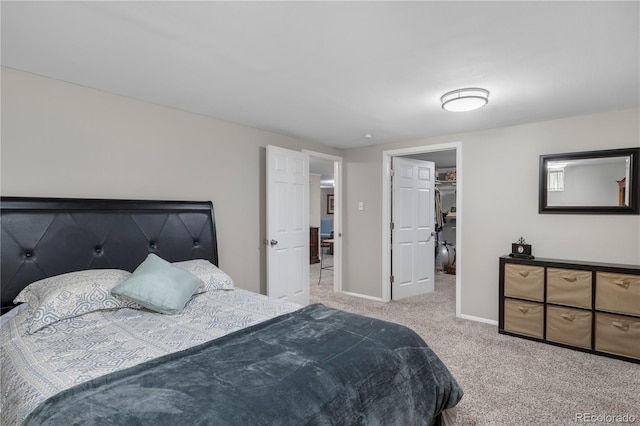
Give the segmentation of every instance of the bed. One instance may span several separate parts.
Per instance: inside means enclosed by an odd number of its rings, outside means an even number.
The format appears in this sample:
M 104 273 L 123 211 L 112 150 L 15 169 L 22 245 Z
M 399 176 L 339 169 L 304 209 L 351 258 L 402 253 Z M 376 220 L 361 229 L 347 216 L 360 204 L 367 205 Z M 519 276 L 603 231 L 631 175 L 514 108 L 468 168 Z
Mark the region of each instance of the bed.
M 304 307 L 240 289 L 218 265 L 215 216 L 211 202 L 149 201 L 3 197 L 1 201 L 1 267 L 0 296 L 2 300 L 0 423 L 32 425 L 88 424 L 347 425 L 436 425 L 449 418 L 464 393 L 443 363 L 418 335 L 402 326 L 314 304 Z M 128 292 L 131 283 L 148 292 L 142 296 Z

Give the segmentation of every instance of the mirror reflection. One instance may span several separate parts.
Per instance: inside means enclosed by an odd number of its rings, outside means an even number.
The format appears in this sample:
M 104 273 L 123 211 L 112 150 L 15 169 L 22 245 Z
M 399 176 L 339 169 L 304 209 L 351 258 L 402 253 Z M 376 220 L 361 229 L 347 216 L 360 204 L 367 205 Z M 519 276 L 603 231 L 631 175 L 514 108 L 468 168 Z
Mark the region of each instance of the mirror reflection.
M 547 187 L 548 193 L 547 206 L 629 206 L 629 189 L 631 157 L 627 156 L 553 161 L 547 161 Z

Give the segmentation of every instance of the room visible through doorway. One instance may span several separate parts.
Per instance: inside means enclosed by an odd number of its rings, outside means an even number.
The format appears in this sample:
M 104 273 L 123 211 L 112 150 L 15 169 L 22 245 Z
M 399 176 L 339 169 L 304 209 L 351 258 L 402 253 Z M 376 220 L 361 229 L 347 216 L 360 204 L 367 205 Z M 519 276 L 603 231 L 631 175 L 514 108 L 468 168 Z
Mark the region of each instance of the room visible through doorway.
M 329 291 L 340 292 L 342 288 L 341 279 L 341 257 L 342 249 L 341 219 L 341 195 L 340 179 L 342 162 L 342 158 L 313 152 L 309 152 L 309 172 L 310 176 L 309 201 L 310 251 L 310 287 L 321 286 Z

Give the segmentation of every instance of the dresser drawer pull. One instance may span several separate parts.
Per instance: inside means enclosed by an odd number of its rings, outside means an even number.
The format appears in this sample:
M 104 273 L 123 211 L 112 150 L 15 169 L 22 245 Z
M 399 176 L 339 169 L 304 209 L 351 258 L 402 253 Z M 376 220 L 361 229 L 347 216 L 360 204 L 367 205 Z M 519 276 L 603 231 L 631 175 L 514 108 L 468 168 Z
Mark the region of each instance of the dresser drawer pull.
M 629 324 L 616 321 L 614 321 L 613 320 L 612 325 L 624 331 L 628 331 L 629 327 Z
M 617 280 L 615 280 L 614 283 L 615 284 L 626 289 L 627 288 L 629 288 L 630 283 L 625 281 L 621 279 Z
M 578 279 L 575 277 L 565 276 L 562 278 L 566 281 L 570 282 L 574 282 Z
M 528 312 L 529 308 L 522 306 L 521 305 L 518 309 L 524 314 L 526 314 Z
M 519 273 L 521 276 L 526 278 L 529 274 L 529 271 L 519 271 Z
M 570 321 L 574 321 L 575 317 L 575 314 L 563 313 L 562 312 L 561 317 L 564 319 Z

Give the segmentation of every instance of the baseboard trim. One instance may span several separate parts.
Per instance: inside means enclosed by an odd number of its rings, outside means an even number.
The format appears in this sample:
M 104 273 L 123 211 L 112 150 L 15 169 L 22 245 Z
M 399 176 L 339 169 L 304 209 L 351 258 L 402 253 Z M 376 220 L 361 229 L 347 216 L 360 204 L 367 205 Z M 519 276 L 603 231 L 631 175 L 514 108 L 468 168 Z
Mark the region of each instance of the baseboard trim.
M 382 298 L 375 297 L 367 295 L 356 293 L 349 292 L 343 291 L 342 293 L 347 295 L 357 297 L 366 299 L 371 300 L 382 302 L 383 301 Z
M 460 318 L 473 321 L 478 322 L 484 323 L 497 326 L 499 325 L 498 321 L 470 315 L 462 314 L 458 317 Z M 358 293 L 343 291 L 342 293 L 346 295 L 352 296 L 375 301 L 383 302 L 383 298 L 375 297 Z
M 499 325 L 498 321 L 488 319 L 469 315 L 461 314 L 459 317 L 463 319 L 479 322 L 497 326 Z

